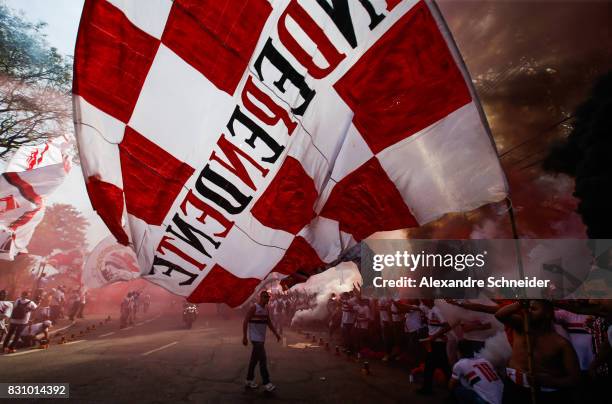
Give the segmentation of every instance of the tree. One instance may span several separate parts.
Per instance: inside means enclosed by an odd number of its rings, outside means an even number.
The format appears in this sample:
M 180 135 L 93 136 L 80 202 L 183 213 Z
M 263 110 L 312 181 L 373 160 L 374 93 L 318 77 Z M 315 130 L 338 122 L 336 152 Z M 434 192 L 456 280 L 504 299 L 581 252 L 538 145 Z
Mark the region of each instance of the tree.
M 29 244 L 28 249 L 31 254 L 43 256 L 48 256 L 53 250 L 57 249 L 65 251 L 73 249 L 86 248 L 86 231 L 89 224 L 88 220 L 74 206 L 67 204 L 53 204 L 47 208 L 43 219 L 37 227 Z
M 554 146 L 550 151 L 544 163 L 544 168 L 552 172 L 567 174 L 575 179 L 575 186 L 574 195 L 579 201 L 577 210 L 587 228 L 587 235 L 592 239 L 612 239 L 612 215 L 609 208 L 610 204 L 604 194 L 612 182 L 612 163 L 609 155 L 612 145 L 612 70 L 602 76 L 595 84 L 590 95 L 574 112 L 573 128 L 568 137 Z
M 36 261 L 27 254 L 18 254 L 13 261 L 0 260 L 0 289 L 7 290 L 9 299 L 15 299 L 23 290 L 30 289 L 33 285 L 33 278 L 31 274 L 32 268 Z
M 0 3 L 0 159 L 5 159 L 16 149 L 23 145 L 40 143 L 45 140 L 65 133 L 70 130 L 71 105 L 70 100 L 71 70 L 72 61 L 58 53 L 57 49 L 49 46 L 42 31 L 46 23 L 33 24 L 24 20 L 22 16 L 14 14 L 9 8 Z

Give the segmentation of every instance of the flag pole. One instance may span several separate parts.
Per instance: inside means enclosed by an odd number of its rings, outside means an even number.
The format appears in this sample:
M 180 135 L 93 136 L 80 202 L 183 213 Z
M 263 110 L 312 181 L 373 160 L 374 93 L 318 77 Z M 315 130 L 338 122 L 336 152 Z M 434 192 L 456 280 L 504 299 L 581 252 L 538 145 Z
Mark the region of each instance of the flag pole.
M 517 259 L 518 271 L 521 279 L 525 276 L 520 244 L 515 217 L 513 207 L 511 200 L 507 196 L 506 200 L 506 204 L 508 208 L 508 212 L 511 225 Z M 530 328 L 529 309 L 528 307 L 524 310 L 523 321 L 523 328 L 524 332 L 528 357 L 528 371 L 529 375 L 533 376 L 533 350 L 530 335 Z M 531 400 L 532 404 L 537 404 L 536 393 L 536 387 L 533 382 L 530 381 L 530 386 Z M 525 288 L 523 288 L 522 298 L 527 298 Z
M 438 24 L 445 39 L 452 45 L 450 49 L 460 66 L 474 100 L 483 124 L 489 137 L 492 146 L 498 155 L 496 145 L 485 113 L 479 101 L 478 95 L 475 88 L 472 84 L 472 80 L 464 61 L 459 52 L 453 50 L 458 48 L 450 31 L 435 0 L 428 0 L 427 3 Z M 522 280 L 524 277 L 524 270 L 517 228 L 511 199 L 507 197 L 506 202 L 508 208 L 508 212 L 512 228 L 513 237 L 515 241 L 515 247 L 519 274 Z M 528 354 L 528 372 L 532 375 L 533 365 L 533 355 L 531 343 L 529 335 L 529 312 L 527 309 L 523 317 L 524 321 L 524 329 Z M 532 404 L 536 404 L 536 391 L 535 386 L 530 386 Z M 525 288 L 523 290 L 523 298 L 526 298 Z
M 46 256 L 43 260 L 39 261 L 38 273 L 35 276 L 34 284 L 32 294 L 32 298 L 35 298 L 36 292 L 37 292 L 40 280 L 42 278 L 42 274 L 44 271 L 45 266 L 46 268 Z

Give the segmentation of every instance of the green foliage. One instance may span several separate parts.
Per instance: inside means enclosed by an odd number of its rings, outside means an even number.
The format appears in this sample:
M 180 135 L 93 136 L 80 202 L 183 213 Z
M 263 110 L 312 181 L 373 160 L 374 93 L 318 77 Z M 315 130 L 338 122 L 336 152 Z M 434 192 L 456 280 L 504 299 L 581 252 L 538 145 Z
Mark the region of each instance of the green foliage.
M 14 261 L 0 260 L 0 289 L 4 289 L 7 290 L 9 300 L 17 298 L 23 290 L 30 289 L 33 285 L 33 279 L 30 273 L 31 270 L 35 264 L 35 260 L 27 254 L 18 254 Z
M 49 46 L 44 37 L 42 30 L 47 24 L 41 22 L 33 24 L 25 20 L 19 15 L 15 14 L 3 4 L 0 3 L 0 74 L 18 80 L 23 84 L 48 85 L 65 92 L 69 90 L 71 81 L 71 61 L 59 54 L 56 48 Z
M 48 139 L 70 131 L 71 104 L 70 100 L 71 72 L 72 60 L 59 54 L 56 48 L 49 46 L 42 31 L 44 23 L 31 24 L 20 15 L 16 14 L 5 5 L 0 2 L 0 158 L 7 158 L 12 151 L 23 145 L 40 143 Z

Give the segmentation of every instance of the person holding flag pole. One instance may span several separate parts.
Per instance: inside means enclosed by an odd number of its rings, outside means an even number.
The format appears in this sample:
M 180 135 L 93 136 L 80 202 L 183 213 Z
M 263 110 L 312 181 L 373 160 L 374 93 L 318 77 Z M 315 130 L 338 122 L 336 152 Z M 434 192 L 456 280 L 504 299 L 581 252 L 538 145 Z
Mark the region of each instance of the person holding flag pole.
M 524 300 L 523 303 L 524 312 L 523 319 L 523 329 L 525 336 L 525 342 L 527 351 L 528 367 L 529 374 L 533 376 L 533 352 L 530 333 L 530 316 L 528 308 L 528 301 Z M 513 236 L 515 243 L 515 248 L 517 256 L 517 262 L 519 277 L 524 277 L 524 270 L 518 233 L 514 212 L 511 200 L 508 197 L 506 200 Z M 530 390 L 532 404 L 537 404 L 537 390 L 535 383 L 531 383 Z M 523 298 L 526 298 L 526 292 L 523 288 Z
M 500 308 L 495 314 L 497 319 L 513 330 L 512 347 L 512 356 L 506 369 L 506 381 L 504 391 L 504 403 L 512 403 L 525 401 L 529 399 L 532 404 L 555 403 L 565 403 L 572 399 L 563 390 L 575 386 L 579 380 L 579 369 L 577 356 L 571 344 L 556 332 L 553 326 L 554 306 L 550 300 L 527 300 L 526 290 L 523 290 L 522 299 L 512 304 Z M 507 205 L 515 243 L 519 275 L 522 276 L 524 271 L 518 234 L 511 202 L 508 198 Z

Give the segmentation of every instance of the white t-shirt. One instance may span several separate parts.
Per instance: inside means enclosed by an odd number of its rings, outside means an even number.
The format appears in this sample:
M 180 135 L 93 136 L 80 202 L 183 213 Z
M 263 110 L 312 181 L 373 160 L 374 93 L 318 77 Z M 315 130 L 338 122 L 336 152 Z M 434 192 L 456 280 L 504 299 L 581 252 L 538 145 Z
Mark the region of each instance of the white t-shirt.
M 405 315 L 405 324 L 404 328 L 405 332 L 411 333 L 417 331 L 422 328 L 422 319 L 420 311 L 413 310 L 415 311 L 408 311 Z
M 61 305 L 65 297 L 64 293 L 60 290 L 59 289 L 55 289 L 52 296 L 51 304 L 55 306 L 60 305 Z
M 13 302 L 7 301 L 0 301 L 0 318 L 5 317 L 10 318 L 13 308 Z
M 446 323 L 445 319 L 441 313 L 439 307 L 435 306 L 431 309 L 424 305 L 420 308 L 425 312 L 427 318 L 428 334 L 429 336 L 433 335 L 442 329 L 442 324 Z M 437 340 L 442 340 L 445 338 L 444 335 Z
M 258 303 L 255 303 L 255 310 L 248 324 L 249 339 L 253 342 L 265 342 L 266 335 L 266 331 L 268 326 L 269 316 L 269 312 L 267 307 L 262 306 Z
M 370 310 L 369 306 L 365 305 L 356 305 L 355 308 L 356 318 L 355 327 L 362 329 L 367 329 L 369 325 L 370 315 Z
M 595 356 L 592 343 L 592 336 L 587 326 L 588 315 L 574 313 L 561 309 L 557 309 L 555 312 L 555 320 L 562 325 L 568 334 L 569 340 L 577 354 L 581 370 L 588 370 Z
M 21 319 L 12 319 L 11 317 L 10 323 L 13 324 L 26 324 L 29 322 L 32 311 L 36 309 L 37 307 L 36 303 L 28 299 L 24 299 L 20 298 L 15 301 L 15 303 L 13 307 L 13 313 L 16 308 L 18 304 L 26 304 L 25 302 L 27 302 L 26 309 L 27 309 L 25 316 Z
M 481 358 L 476 359 L 472 358 L 462 358 L 453 366 L 452 373 L 452 378 L 459 381 L 466 388 L 472 390 L 479 395 L 482 399 L 491 404 L 502 404 L 503 384 L 490 362 L 485 359 Z
M 26 327 L 22 333 L 23 336 L 35 336 L 39 334 L 44 332 L 45 328 L 49 328 L 42 322 L 40 322 Z
M 357 305 L 357 300 L 354 296 L 346 301 L 341 299 L 342 316 L 341 323 L 344 324 L 353 324 L 355 321 L 355 308 Z

